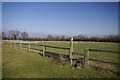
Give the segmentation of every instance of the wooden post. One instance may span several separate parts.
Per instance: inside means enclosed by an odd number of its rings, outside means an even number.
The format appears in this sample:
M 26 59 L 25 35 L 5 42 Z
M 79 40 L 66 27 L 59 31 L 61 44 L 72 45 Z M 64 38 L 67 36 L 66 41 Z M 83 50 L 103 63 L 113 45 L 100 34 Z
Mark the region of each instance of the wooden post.
M 22 43 L 20 41 L 20 49 L 22 49 Z
M 45 48 L 44 44 L 43 47 L 43 55 L 44 57 Z
M 71 64 L 72 66 L 73 63 L 72 58 L 73 46 L 73 38 L 71 38 L 70 45 L 70 52 L 69 56 Z
M 15 46 L 15 41 L 14 43 L 14 48 Z
M 84 68 L 88 68 L 89 62 L 89 50 L 86 48 L 84 51 Z
M 12 42 L 10 42 L 10 48 L 12 46 Z
M 28 43 L 28 50 L 30 53 L 30 43 Z
M 45 48 L 46 51 L 46 46 L 44 46 Z

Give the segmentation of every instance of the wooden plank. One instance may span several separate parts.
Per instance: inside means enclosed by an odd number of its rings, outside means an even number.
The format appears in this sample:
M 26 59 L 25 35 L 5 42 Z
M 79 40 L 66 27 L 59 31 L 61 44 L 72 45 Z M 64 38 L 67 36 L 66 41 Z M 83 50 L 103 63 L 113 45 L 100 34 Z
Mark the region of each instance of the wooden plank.
M 33 44 L 32 45 L 38 46 L 42 46 L 44 45 Z
M 69 50 L 71 48 L 59 47 L 52 46 L 44 45 L 47 47 L 60 49 L 64 49 Z
M 113 53 L 120 53 L 120 52 L 116 51 L 102 50 L 94 49 L 89 49 L 89 51 L 98 52 L 102 52 Z
M 95 59 L 91 58 L 89 58 L 89 60 L 99 62 L 109 64 L 115 65 L 119 65 L 120 67 L 120 63 L 111 62 L 100 60 Z
M 33 44 L 31 45 L 39 46 L 43 46 L 52 48 L 63 49 L 69 50 L 71 48 L 59 47 L 54 46 L 42 45 L 37 45 Z

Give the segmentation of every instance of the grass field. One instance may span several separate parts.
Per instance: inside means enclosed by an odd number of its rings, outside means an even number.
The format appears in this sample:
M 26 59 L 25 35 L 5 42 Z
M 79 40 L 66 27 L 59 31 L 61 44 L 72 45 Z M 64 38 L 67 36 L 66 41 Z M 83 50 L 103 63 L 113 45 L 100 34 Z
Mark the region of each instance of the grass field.
M 2 72 L 3 70 L 2 76 L 5 78 L 20 78 L 18 77 L 27 78 L 118 78 L 118 75 L 114 73 L 109 71 L 101 70 L 91 67 L 88 68 L 90 69 L 76 68 L 72 67 L 69 63 L 67 65 L 63 65 L 60 63 L 56 63 L 52 58 L 44 57 L 43 57 L 36 53 L 28 52 L 21 50 L 17 48 L 9 47 L 9 45 L 3 45 L 3 64 Z M 102 49 L 107 50 L 118 51 L 118 44 L 114 43 L 74 43 L 74 51 L 76 52 L 83 53 L 84 49 L 87 48 Z M 102 53 L 98 53 L 94 52 L 93 54 L 91 51 L 90 56 L 90 57 L 103 60 L 114 62 L 118 62 L 118 54 Z M 107 64 L 103 64 L 92 62 L 90 62 L 91 66 L 93 64 L 98 66 L 101 67 L 108 68 L 114 71 L 116 71 L 118 70 L 118 66 L 109 65 Z M 39 43 L 41 44 L 45 44 L 49 45 L 65 47 L 69 47 L 69 44 L 67 43 Z M 56 52 L 64 54 L 68 54 L 68 51 L 55 49 L 49 48 L 46 49 L 53 52 Z M 38 47 L 32 46 L 34 48 L 42 49 L 42 47 Z M 28 45 L 24 45 L 22 46 L 26 46 Z

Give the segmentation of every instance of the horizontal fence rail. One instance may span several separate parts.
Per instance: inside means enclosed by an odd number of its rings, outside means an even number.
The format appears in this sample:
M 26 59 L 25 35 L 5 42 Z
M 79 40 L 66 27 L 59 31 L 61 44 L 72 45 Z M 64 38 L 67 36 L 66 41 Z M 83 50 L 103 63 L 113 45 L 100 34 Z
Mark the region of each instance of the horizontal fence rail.
M 105 61 L 96 59 L 90 58 L 89 59 L 89 60 L 98 62 L 110 64 L 115 65 L 119 65 L 120 67 L 120 63 L 112 62 Z
M 120 66 L 120 63 L 112 62 L 105 61 L 96 59 L 90 58 L 89 59 L 89 60 L 98 62 L 105 63 L 109 64 L 116 65 Z M 120 53 L 120 52 L 116 51 L 103 50 L 93 49 L 88 49 L 89 53 L 90 51 L 93 52 L 103 52 L 112 53 L 116 53 L 116 54 Z
M 60 47 L 53 46 L 43 45 L 35 45 L 38 46 L 43 46 L 52 48 L 63 49 L 70 50 L 70 48 Z
M 94 49 L 89 49 L 89 51 L 96 52 L 102 52 L 113 53 L 120 53 L 120 52 L 116 51 L 102 50 Z
M 69 50 L 70 48 L 58 47 L 53 46 L 49 46 L 45 45 L 47 47 L 53 48 L 64 49 Z

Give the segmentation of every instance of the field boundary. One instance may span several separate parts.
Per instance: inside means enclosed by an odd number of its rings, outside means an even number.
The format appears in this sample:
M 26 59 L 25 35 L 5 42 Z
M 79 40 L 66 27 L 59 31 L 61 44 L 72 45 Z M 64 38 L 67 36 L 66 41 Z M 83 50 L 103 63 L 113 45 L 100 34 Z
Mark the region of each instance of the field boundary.
M 12 46 L 15 48 L 16 47 L 20 48 L 22 50 L 23 49 L 29 51 L 27 52 L 33 51 L 34 52 L 41 53 L 41 54 L 43 57 L 46 56 L 54 57 L 59 58 L 61 57 L 66 58 L 70 61 L 71 65 L 74 65 L 73 61 L 75 61 L 75 64 L 83 62 L 82 63 L 84 64 L 84 68 L 88 68 L 89 64 L 89 61 L 93 61 L 103 63 L 114 65 L 116 65 L 120 66 L 120 63 L 105 61 L 92 58 L 89 58 L 89 54 L 90 56 L 89 52 L 100 52 L 104 53 L 102 52 L 111 53 L 119 54 L 120 52 L 116 51 L 103 50 L 95 49 L 91 49 L 85 48 L 84 53 L 85 54 L 76 53 L 78 52 L 73 52 L 73 40 L 71 39 L 70 43 L 70 47 L 61 47 L 46 45 L 39 45 L 35 42 L 25 42 L 21 41 L 19 42 L 15 42 L 7 41 L 3 42 L 3 44 L 7 44 L 11 47 Z M 62 49 L 70 51 L 69 52 L 69 54 L 67 55 L 57 53 L 49 52 L 46 51 L 46 47 L 53 48 Z M 31 45 L 38 46 L 43 46 L 41 47 L 44 49 L 40 50 L 34 48 L 31 48 Z M 80 56 L 83 56 L 84 58 L 77 59 L 73 59 L 73 54 Z M 25 44 L 29 46 L 27 47 L 23 47 L 21 46 Z M 15 44 L 19 44 L 19 46 L 17 45 Z
M 89 54 L 89 52 L 100 52 L 104 53 L 103 52 L 107 53 L 118 54 L 118 56 L 120 52 L 116 51 L 103 50 L 95 49 L 88 49 L 87 53 Z M 105 61 L 92 58 L 89 58 L 89 60 L 99 62 L 109 64 L 116 65 L 120 66 L 120 63 L 112 62 Z M 98 54 L 100 53 L 96 53 Z

